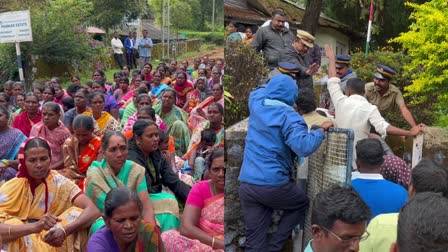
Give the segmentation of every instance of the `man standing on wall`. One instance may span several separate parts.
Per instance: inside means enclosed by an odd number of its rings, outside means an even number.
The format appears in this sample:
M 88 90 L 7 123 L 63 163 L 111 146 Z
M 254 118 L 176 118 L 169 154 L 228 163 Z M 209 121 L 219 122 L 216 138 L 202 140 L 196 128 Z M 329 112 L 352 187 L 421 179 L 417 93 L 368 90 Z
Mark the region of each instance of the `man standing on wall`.
M 256 33 L 253 41 L 251 47 L 255 49 L 259 52 L 262 51 L 266 63 L 270 70 L 274 69 L 278 66 L 278 62 L 284 61 L 280 59 L 280 55 L 281 51 L 290 45 L 294 41 L 294 36 L 292 32 L 287 28 L 285 26 L 286 18 L 287 20 L 286 13 L 282 10 L 278 9 L 272 12 L 272 20 L 270 25 L 260 28 Z
M 142 33 L 143 37 L 139 39 L 137 45 L 138 43 L 139 56 L 140 68 L 143 68 L 144 64 L 149 63 L 151 63 L 151 48 L 153 47 L 153 43 L 151 39 L 148 36 L 148 30 L 144 29 Z
M 123 58 L 123 53 L 122 48 L 124 47 L 123 44 L 119 38 L 119 36 L 118 32 L 114 32 L 113 38 L 112 38 L 111 42 L 111 46 L 113 50 L 114 54 L 114 58 L 117 64 L 119 65 L 120 69 L 122 69 L 124 65 Z

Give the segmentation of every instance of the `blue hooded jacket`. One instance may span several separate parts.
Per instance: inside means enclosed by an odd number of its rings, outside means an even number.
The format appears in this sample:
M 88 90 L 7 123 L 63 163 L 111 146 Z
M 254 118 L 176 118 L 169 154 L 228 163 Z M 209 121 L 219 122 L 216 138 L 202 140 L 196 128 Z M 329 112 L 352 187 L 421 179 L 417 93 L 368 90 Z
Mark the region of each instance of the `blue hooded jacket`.
M 292 176 L 293 161 L 296 155 L 300 157 L 306 157 L 313 153 L 320 145 L 324 139 L 324 135 L 321 131 L 317 130 L 308 133 L 308 127 L 304 120 L 297 111 L 292 108 L 298 93 L 298 88 L 295 82 L 290 76 L 284 74 L 280 74 L 273 77 L 268 84 L 262 86 L 250 93 L 249 104 L 249 109 L 250 113 L 249 120 L 248 131 L 245 144 L 244 157 L 239 179 L 242 182 L 258 185 L 280 186 L 289 182 Z

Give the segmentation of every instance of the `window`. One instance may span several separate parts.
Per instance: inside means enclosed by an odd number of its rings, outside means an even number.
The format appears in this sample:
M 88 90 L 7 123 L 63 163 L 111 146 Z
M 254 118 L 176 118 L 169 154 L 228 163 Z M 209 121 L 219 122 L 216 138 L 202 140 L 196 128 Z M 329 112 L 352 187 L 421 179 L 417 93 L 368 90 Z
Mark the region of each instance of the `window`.
M 348 49 L 347 45 L 344 44 L 338 41 L 336 41 L 336 54 L 348 54 Z

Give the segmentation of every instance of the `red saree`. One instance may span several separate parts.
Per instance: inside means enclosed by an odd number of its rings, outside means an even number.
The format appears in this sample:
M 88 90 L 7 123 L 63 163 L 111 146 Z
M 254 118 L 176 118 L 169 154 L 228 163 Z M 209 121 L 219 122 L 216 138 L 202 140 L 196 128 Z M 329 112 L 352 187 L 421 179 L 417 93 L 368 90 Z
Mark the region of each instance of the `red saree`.
M 97 137 L 93 138 L 85 148 L 79 153 L 79 143 L 77 138 L 74 136 L 66 140 L 63 146 L 64 158 L 64 165 L 65 169 L 61 173 L 68 178 L 73 180 L 83 191 L 84 187 L 84 182 L 87 171 L 93 161 L 95 161 L 100 151 L 101 144 L 102 142 L 101 137 Z
M 177 83 L 174 83 L 173 87 L 177 94 L 177 98 L 176 105 L 181 108 L 184 106 L 187 100 L 187 94 L 195 90 L 192 84 L 189 80 L 186 80 L 185 84 L 181 86 L 177 85 Z
M 20 114 L 15 117 L 11 127 L 13 127 L 21 130 L 24 135 L 28 137 L 30 136 L 31 129 L 33 125 L 38 123 L 41 122 L 42 118 L 42 113 L 39 109 L 38 114 L 38 116 L 33 119 L 29 119 L 29 118 L 26 111 L 21 112 Z

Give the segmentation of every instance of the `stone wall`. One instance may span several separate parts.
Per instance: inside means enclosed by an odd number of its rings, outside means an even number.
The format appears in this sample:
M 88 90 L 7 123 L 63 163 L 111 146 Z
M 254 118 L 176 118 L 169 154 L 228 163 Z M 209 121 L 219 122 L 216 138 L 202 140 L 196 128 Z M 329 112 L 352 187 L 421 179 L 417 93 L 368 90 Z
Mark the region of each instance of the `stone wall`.
M 242 246 L 244 242 L 244 227 L 238 193 L 239 182 L 238 179 L 239 173 L 243 158 L 243 154 L 248 125 L 248 119 L 246 119 L 226 129 L 225 133 L 226 163 L 225 210 L 225 243 L 227 252 L 243 251 Z

